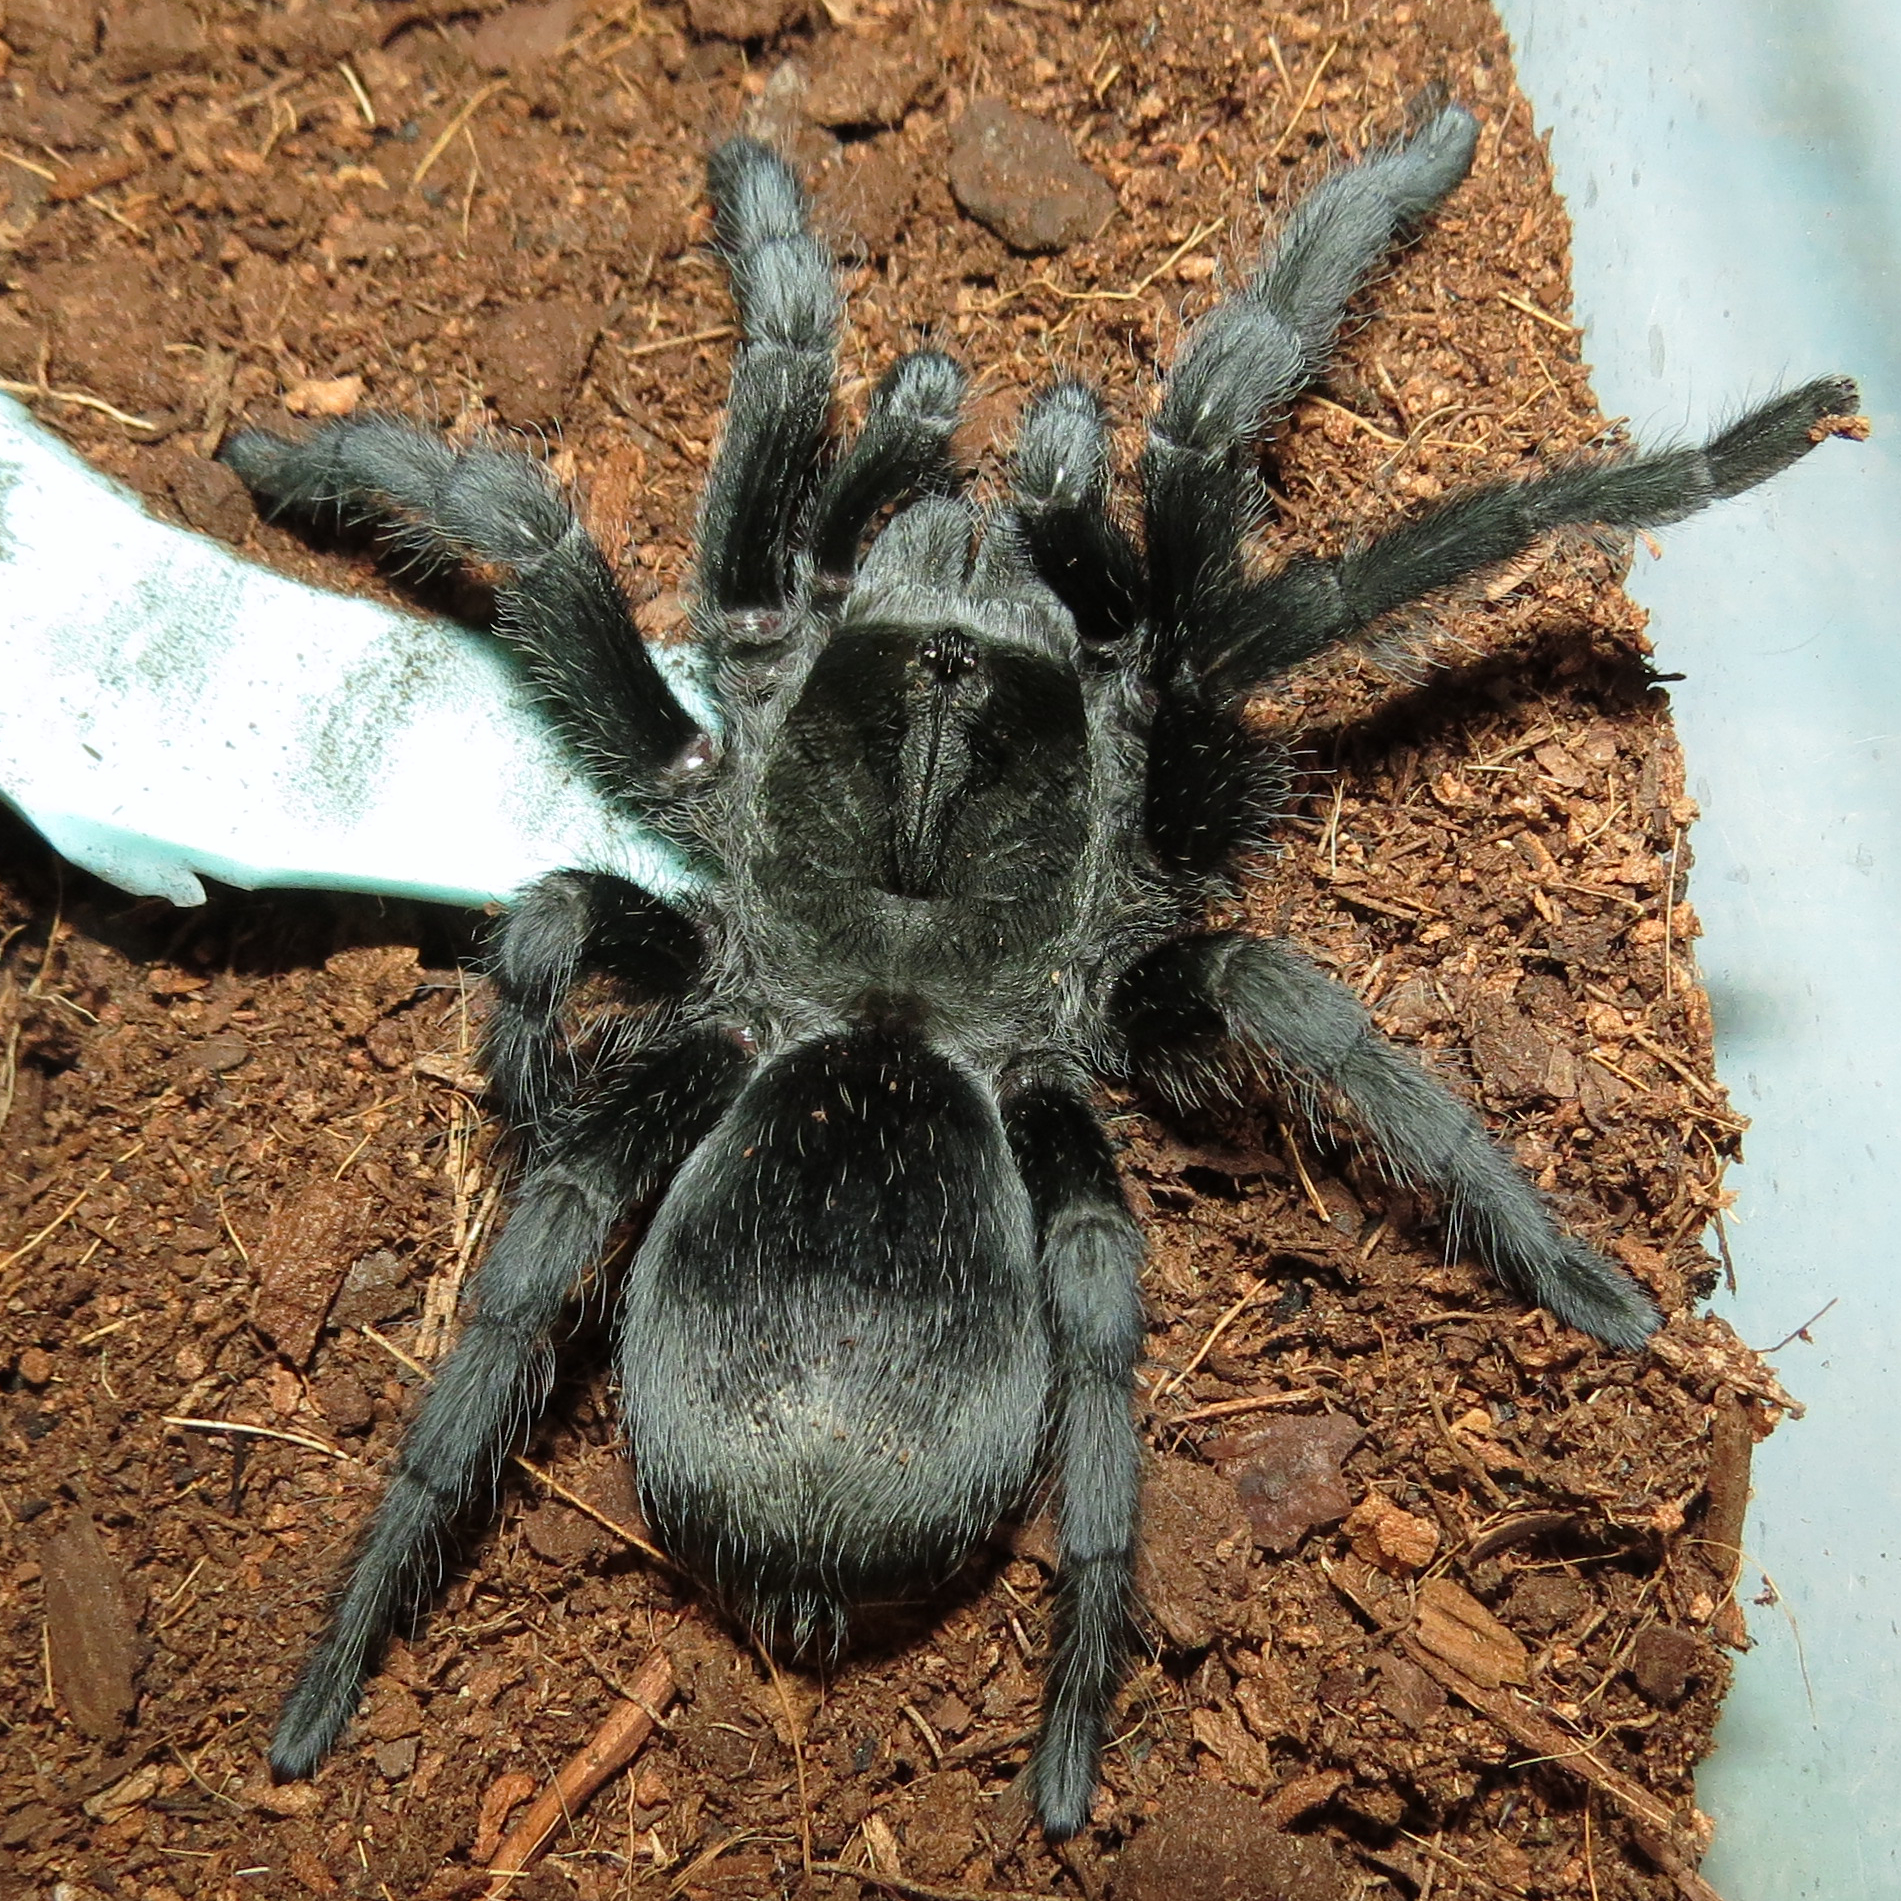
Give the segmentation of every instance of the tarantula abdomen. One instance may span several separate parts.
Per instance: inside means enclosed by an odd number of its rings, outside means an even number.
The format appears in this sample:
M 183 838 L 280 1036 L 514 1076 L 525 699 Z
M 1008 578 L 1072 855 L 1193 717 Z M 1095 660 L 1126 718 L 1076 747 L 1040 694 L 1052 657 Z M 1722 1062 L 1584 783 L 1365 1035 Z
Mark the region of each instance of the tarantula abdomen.
M 636 1254 L 624 1297 L 619 1381 L 646 1508 L 666 1547 L 764 1625 L 793 1631 L 845 1623 L 851 1605 L 893 1599 L 952 1572 L 1033 1480 L 1041 1453 L 1049 1366 L 1031 1208 L 993 1096 L 911 1029 L 873 1025 L 812 1040 L 759 1067 L 717 1130 L 688 1161 Z

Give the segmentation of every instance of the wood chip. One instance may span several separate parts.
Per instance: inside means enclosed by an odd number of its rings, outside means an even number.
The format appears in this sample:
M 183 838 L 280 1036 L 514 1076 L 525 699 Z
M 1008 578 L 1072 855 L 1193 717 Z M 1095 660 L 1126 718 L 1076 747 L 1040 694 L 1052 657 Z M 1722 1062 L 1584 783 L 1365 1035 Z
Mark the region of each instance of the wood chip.
M 364 1203 L 354 1184 L 319 1181 L 307 1187 L 273 1212 L 255 1252 L 261 1279 L 252 1310 L 253 1322 L 292 1366 L 304 1366 L 310 1360 L 331 1305 L 349 1267 L 360 1232 Z
M 364 378 L 357 373 L 337 378 L 307 380 L 290 387 L 283 396 L 283 406 L 294 415 L 309 417 L 343 417 L 352 414 L 360 404 L 365 388 Z
M 1322 1806 L 1353 1778 L 1345 1772 L 1335 1770 L 1291 1779 L 1275 1788 L 1265 1805 L 1264 1813 L 1272 1826 L 1283 1829 L 1303 1815 Z
M 158 1764 L 148 1764 L 82 1803 L 83 1812 L 98 1822 L 112 1822 L 149 1802 L 159 1792 L 161 1776 Z
M 1439 1530 L 1432 1521 L 1409 1513 L 1379 1493 L 1372 1493 L 1347 1516 L 1344 1527 L 1354 1553 L 1370 1564 L 1397 1575 L 1423 1570 L 1438 1552 Z
M 1494 1690 L 1505 1684 L 1524 1684 L 1528 1679 L 1528 1653 L 1522 1641 L 1472 1596 L 1448 1578 L 1429 1578 L 1420 1588 L 1415 1632 L 1419 1644 L 1472 1680 Z
M 1258 1794 L 1273 1785 L 1274 1776 L 1266 1747 L 1248 1732 L 1236 1717 L 1224 1710 L 1203 1709 L 1191 1711 L 1190 1724 L 1194 1739 L 1222 1763 L 1228 1781 Z
M 1694 1543 L 1698 1570 L 1708 1579 L 1707 1592 L 1719 1607 L 1731 1598 L 1742 1564 L 1742 1547 L 1754 1438 L 1750 1415 L 1755 1409 L 1731 1391 L 1723 1391 L 1715 1401 L 1711 1426 L 1711 1451 L 1705 1495 L 1706 1503 Z
M 134 1703 L 138 1653 L 135 1629 L 125 1602 L 120 1566 L 104 1545 L 89 1514 L 78 1509 L 42 1548 L 48 1657 L 55 1693 L 80 1731 L 100 1742 L 113 1743 L 123 1735 Z
M 1561 1532 L 1580 1533 L 1586 1528 L 1586 1521 L 1573 1513 L 1535 1510 L 1517 1513 L 1482 1530 L 1475 1536 L 1465 1554 L 1466 1563 L 1477 1564 L 1516 1544 Z
M 104 188 L 124 181 L 143 169 L 145 161 L 141 155 L 119 153 L 105 155 L 60 168 L 47 185 L 46 199 L 49 203 L 60 204 L 84 198 Z

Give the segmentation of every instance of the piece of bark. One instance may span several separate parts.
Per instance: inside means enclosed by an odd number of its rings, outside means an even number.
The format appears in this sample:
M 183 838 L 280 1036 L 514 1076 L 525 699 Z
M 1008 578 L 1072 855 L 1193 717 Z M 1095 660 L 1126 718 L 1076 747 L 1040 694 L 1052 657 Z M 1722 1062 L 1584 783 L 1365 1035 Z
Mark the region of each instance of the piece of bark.
M 57 204 L 71 202 L 125 181 L 144 168 L 145 158 L 140 154 L 112 153 L 60 168 L 46 186 L 46 202 Z
M 1448 1578 L 1428 1578 L 1419 1588 L 1416 1630 L 1418 1644 L 1489 1689 L 1528 1681 L 1528 1654 L 1521 1640 L 1474 1598 Z
M 1190 1728 L 1196 1742 L 1222 1763 L 1225 1780 L 1232 1785 L 1260 1795 L 1273 1786 L 1275 1777 L 1266 1748 L 1235 1716 L 1223 1710 L 1200 1708 L 1190 1713 Z
M 139 1655 L 135 1628 L 125 1601 L 120 1566 L 105 1547 L 90 1517 L 83 1510 L 74 1512 L 43 1548 L 47 1641 L 54 1691 L 81 1732 L 106 1744 L 123 1736 L 134 1702 Z
M 97 1822 L 113 1822 L 147 1804 L 160 1790 L 162 1773 L 156 1763 L 148 1763 L 82 1802 L 82 1811 Z
M 1248 1515 L 1257 1545 L 1278 1555 L 1290 1552 L 1311 1529 L 1341 1520 L 1353 1503 L 1341 1473 L 1341 1464 L 1364 1434 L 1357 1423 L 1341 1414 L 1330 1414 L 1274 1420 L 1242 1433 L 1225 1436 L 1206 1448 L 1207 1457 L 1235 1486 Z
M 1310 1775 L 1291 1778 L 1274 1789 L 1264 1805 L 1263 1814 L 1271 1827 L 1286 1828 L 1303 1815 L 1323 1806 L 1351 1781 L 1349 1773 L 1338 1770 L 1327 1770 Z
M 499 1776 L 484 1793 L 479 1809 L 477 1833 L 471 1856 L 478 1863 L 487 1863 L 500 1846 L 507 1818 L 519 1805 L 535 1793 L 535 1777 L 527 1772 L 513 1771 Z
M 363 1209 L 361 1193 L 350 1183 L 313 1183 L 273 1212 L 255 1252 L 261 1279 L 252 1310 L 252 1322 L 291 1366 L 308 1365 L 335 1296 L 355 1255 Z
M 1534 1510 L 1520 1513 L 1502 1520 L 1477 1534 L 1464 1554 L 1464 1562 L 1475 1565 L 1510 1547 L 1529 1540 L 1562 1532 L 1578 1533 L 1585 1529 L 1585 1521 L 1573 1513 Z
M 1388 1651 L 1379 1656 L 1381 1680 L 1375 1696 L 1382 1709 L 1416 1733 L 1424 1729 L 1446 1704 L 1446 1695 L 1442 1687 L 1415 1664 L 1396 1652 Z
M 1311 1696 L 1303 1694 L 1284 1664 L 1271 1655 L 1255 1658 L 1249 1672 L 1236 1683 L 1234 1694 L 1236 1706 L 1251 1729 L 1265 1743 L 1289 1740 L 1304 1745 L 1311 1734 L 1315 1712 Z
M 1750 1471 L 1754 1440 L 1748 1402 L 1725 1390 L 1715 1400 L 1711 1425 L 1711 1452 L 1706 1483 L 1706 1505 L 1700 1529 L 1699 1554 L 1713 1581 L 1712 1595 L 1720 1601 L 1730 1595 L 1742 1565 L 1742 1542 L 1750 1485 Z

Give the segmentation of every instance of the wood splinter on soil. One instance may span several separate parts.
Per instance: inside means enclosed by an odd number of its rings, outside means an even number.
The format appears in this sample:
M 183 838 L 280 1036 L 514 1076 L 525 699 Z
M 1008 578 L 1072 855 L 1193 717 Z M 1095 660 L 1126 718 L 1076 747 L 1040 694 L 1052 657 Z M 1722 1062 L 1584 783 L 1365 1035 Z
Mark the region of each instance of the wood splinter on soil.
M 489 1863 L 489 1901 L 496 1901 L 511 1890 L 509 1878 L 527 1869 L 544 1853 L 556 1834 L 605 1783 L 633 1760 L 662 1717 L 677 1690 L 672 1665 L 664 1649 L 656 1649 L 595 1732 L 510 1830 Z

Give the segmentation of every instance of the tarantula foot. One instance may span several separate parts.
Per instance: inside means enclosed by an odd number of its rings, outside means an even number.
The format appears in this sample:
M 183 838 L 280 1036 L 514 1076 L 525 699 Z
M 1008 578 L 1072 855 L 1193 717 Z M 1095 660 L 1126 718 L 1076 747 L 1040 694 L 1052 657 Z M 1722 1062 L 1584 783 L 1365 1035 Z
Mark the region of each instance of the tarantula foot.
M 308 1779 L 330 1753 L 353 1711 L 354 1697 L 345 1703 L 337 1696 L 335 1686 L 306 1672 L 285 1704 L 272 1737 L 268 1761 L 274 1783 Z
M 1646 1293 L 1623 1271 L 1584 1244 L 1566 1239 L 1554 1273 L 1526 1292 L 1560 1320 L 1591 1335 L 1607 1345 L 1626 1351 L 1640 1351 L 1663 1323 L 1662 1314 Z
M 1089 1822 L 1097 1784 L 1096 1749 L 1072 1735 L 1063 1736 L 1047 1728 L 1035 1747 L 1028 1770 L 1031 1793 L 1037 1816 L 1047 1840 L 1057 1844 L 1076 1836 Z

